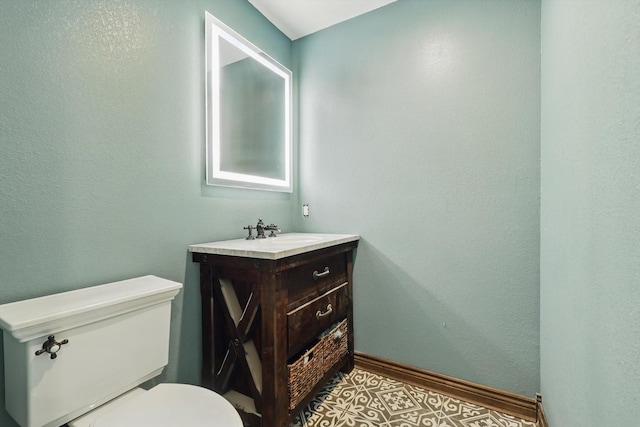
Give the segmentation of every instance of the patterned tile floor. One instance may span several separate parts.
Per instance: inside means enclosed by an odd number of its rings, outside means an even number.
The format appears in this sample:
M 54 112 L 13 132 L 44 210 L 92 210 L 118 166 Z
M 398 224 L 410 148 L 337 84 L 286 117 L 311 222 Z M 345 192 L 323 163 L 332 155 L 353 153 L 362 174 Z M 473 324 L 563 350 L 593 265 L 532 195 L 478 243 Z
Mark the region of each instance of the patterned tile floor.
M 357 368 L 347 375 L 340 373 L 328 384 L 291 424 L 290 427 L 340 427 L 344 426 L 355 427 L 535 427 L 536 423 L 523 420 L 418 387 L 387 378 Z

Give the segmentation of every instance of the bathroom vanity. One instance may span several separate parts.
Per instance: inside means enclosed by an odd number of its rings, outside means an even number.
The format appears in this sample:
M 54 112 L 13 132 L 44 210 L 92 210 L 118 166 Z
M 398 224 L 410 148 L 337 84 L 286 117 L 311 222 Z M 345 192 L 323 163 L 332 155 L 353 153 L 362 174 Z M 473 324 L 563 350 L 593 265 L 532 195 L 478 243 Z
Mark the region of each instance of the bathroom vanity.
M 352 278 L 354 254 L 359 239 L 357 235 L 290 233 L 264 239 L 246 240 L 242 239 L 191 245 L 193 261 L 200 264 L 200 286 L 202 309 L 202 384 L 222 394 L 239 409 L 245 422 L 251 426 L 286 427 L 310 401 L 317 392 L 339 371 L 349 372 L 353 368 L 354 352 L 352 299 Z

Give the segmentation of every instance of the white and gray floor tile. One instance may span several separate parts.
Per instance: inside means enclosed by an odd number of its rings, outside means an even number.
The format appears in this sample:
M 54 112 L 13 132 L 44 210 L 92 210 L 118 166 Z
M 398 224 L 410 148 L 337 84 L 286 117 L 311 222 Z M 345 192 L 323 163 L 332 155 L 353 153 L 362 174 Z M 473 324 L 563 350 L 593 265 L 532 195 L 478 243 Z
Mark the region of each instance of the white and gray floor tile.
M 340 373 L 331 381 L 322 390 L 294 421 L 289 427 L 340 427 L 344 426 L 355 427 L 535 427 L 537 423 L 524 420 L 412 385 L 407 384 L 356 368 L 349 374 Z

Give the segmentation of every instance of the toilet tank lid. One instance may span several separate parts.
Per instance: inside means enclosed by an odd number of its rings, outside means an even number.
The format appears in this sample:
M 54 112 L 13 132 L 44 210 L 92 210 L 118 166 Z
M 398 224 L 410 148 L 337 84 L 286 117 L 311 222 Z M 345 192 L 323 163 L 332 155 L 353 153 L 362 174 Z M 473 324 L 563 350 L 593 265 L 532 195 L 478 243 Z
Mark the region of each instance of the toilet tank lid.
M 84 288 L 16 302 L 0 305 L 0 327 L 22 342 L 75 327 L 112 317 L 149 306 L 172 300 L 182 287 L 180 283 L 149 275 L 131 279 Z

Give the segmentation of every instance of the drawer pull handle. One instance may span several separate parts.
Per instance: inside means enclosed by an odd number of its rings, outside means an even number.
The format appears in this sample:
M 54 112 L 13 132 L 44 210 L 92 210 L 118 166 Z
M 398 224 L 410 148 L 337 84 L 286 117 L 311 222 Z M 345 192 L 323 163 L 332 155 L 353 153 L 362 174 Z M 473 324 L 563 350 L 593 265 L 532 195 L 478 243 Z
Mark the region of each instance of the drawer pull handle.
M 320 273 L 316 270 L 313 272 L 313 279 L 316 280 L 319 278 L 325 277 L 329 275 L 330 273 L 329 267 L 328 266 L 324 268 L 324 271 Z
M 319 310 L 316 312 L 316 318 L 319 319 L 320 319 L 332 313 L 333 309 L 331 304 L 328 304 L 327 307 L 326 311 L 322 312 L 323 311 Z

